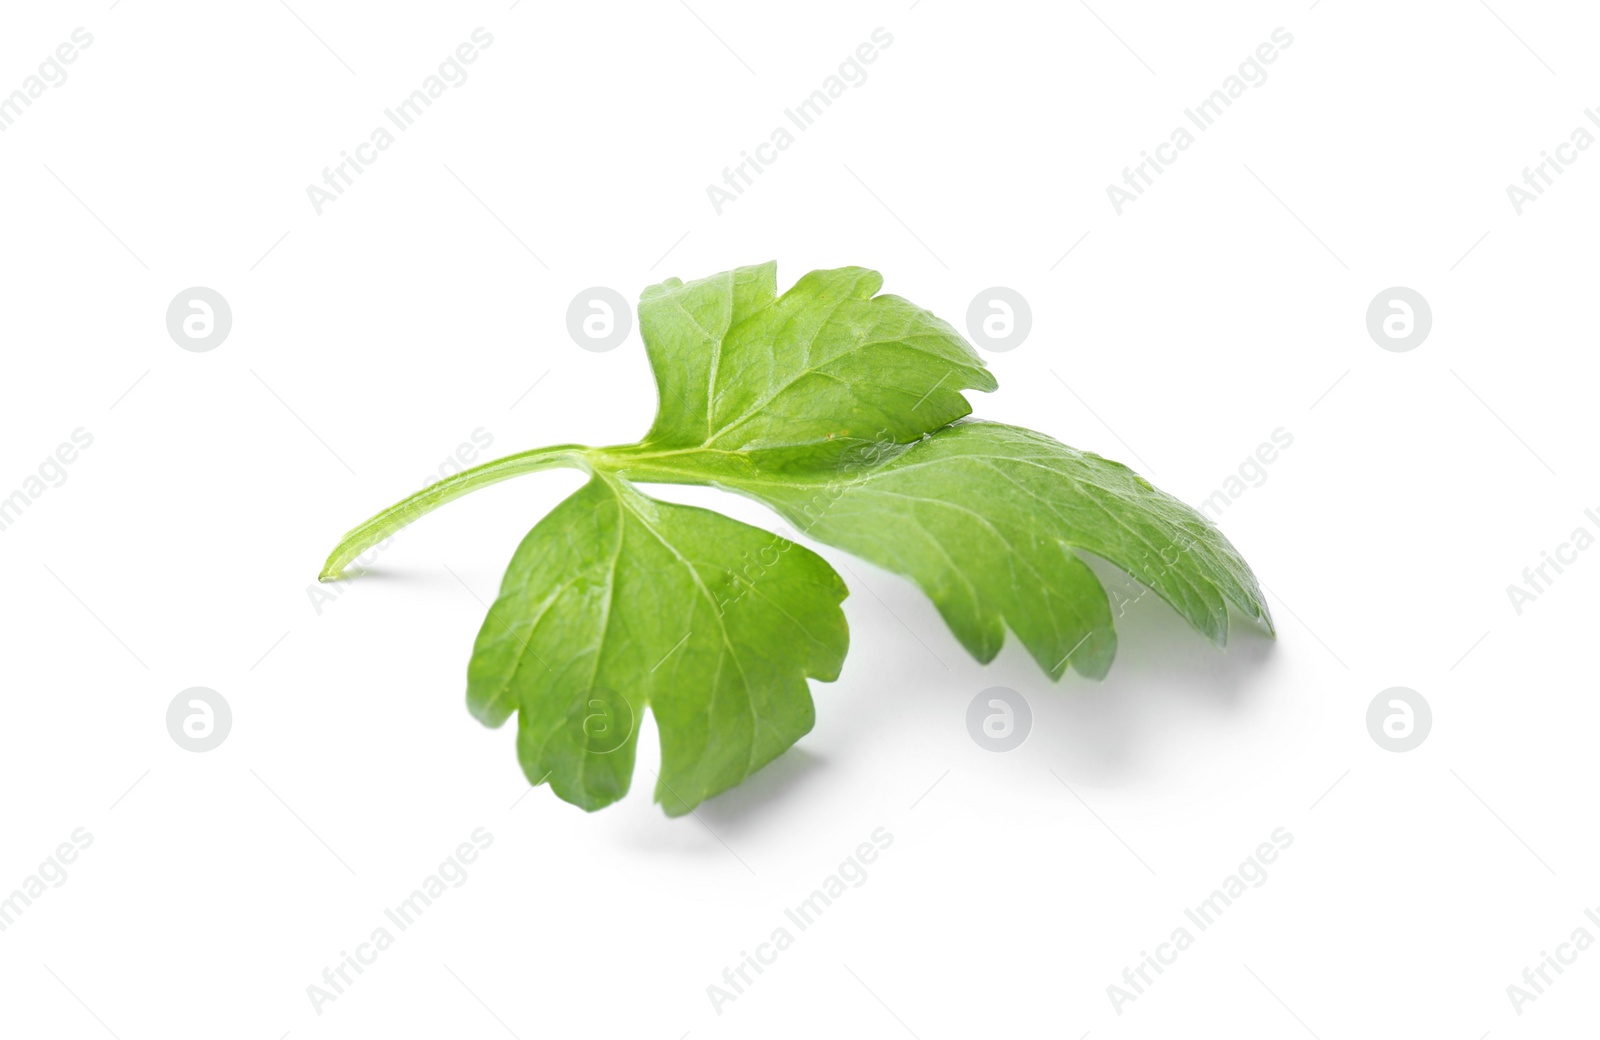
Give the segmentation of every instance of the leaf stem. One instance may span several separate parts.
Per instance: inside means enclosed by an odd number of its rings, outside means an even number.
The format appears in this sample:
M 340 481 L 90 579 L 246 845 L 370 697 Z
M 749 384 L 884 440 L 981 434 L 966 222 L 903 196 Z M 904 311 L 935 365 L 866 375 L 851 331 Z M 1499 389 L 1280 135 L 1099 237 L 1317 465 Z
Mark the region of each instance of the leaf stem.
M 432 484 L 380 512 L 347 533 L 331 553 L 319 576 L 320 581 L 338 580 L 346 566 L 369 549 L 390 537 L 419 517 L 446 503 L 483 487 L 525 474 L 563 466 L 593 471 L 589 456 L 591 450 L 582 445 L 568 444 L 525 451 L 485 463 Z

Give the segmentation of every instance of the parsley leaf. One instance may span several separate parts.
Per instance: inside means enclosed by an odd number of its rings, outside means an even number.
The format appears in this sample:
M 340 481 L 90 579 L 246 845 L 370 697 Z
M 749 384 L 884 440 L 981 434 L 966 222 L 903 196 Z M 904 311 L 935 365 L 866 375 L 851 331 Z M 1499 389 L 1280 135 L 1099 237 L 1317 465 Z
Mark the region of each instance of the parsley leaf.
M 779 298 L 776 293 L 776 265 L 770 262 L 687 283 L 672 279 L 643 291 L 638 320 L 660 391 L 660 411 L 640 447 L 646 450 L 695 449 L 737 454 L 739 464 L 759 468 L 825 465 L 882 438 L 903 444 L 971 412 L 961 389 L 994 390 L 997 384 L 973 350 L 950 325 L 896 295 L 875 295 L 883 281 L 877 272 L 855 267 L 810 272 Z
M 673 816 L 736 784 L 777 756 L 812 728 L 814 717 L 806 676 L 830 682 L 838 676 L 849 640 L 841 603 L 848 591 L 836 572 L 811 550 L 712 511 L 650 499 L 621 481 L 597 476 L 535 525 L 516 552 L 476 642 L 468 671 L 468 707 L 481 721 L 496 727 L 518 712 L 518 758 L 529 779 L 547 778 L 558 796 L 591 811 L 612 803 L 628 790 L 634 765 L 638 723 L 648 705 L 660 730 L 662 765 L 654 798 Z
M 662 766 L 654 798 L 673 816 L 742 781 L 809 731 L 815 719 L 807 679 L 835 680 L 846 653 L 845 584 L 822 558 L 793 542 L 708 510 L 662 502 L 637 491 L 638 482 L 715 486 L 762 501 L 811 537 L 916 580 L 960 641 L 980 662 L 994 659 L 1009 627 L 1050 677 L 1106 675 L 1117 648 L 1111 603 L 1082 554 L 1097 555 L 1154 591 L 1215 644 L 1226 642 L 1230 606 L 1272 628 L 1267 606 L 1247 564 L 1214 524 L 1123 466 L 1022 428 L 972 420 L 963 389 L 991 390 L 997 385 L 976 354 L 950 326 L 899 297 L 880 295 L 878 273 L 856 267 L 811 272 L 779 297 L 772 263 L 685 283 L 673 279 L 644 291 L 639 324 L 661 394 L 658 415 L 643 441 L 607 448 L 564 445 L 518 453 L 454 475 L 379 513 L 346 535 L 323 566 L 322 579 L 333 580 L 360 554 L 433 508 L 488 484 L 559 465 L 585 469 L 592 479 L 535 526 L 515 553 L 468 665 L 468 708 L 492 727 L 518 716 L 518 758 L 529 780 L 590 811 L 617 801 L 631 785 L 640 717 L 648 708 L 660 732 Z
M 1073 449 L 1035 431 L 995 423 L 964 421 L 937 432 L 886 461 L 855 473 L 796 479 L 725 481 L 723 485 L 770 504 L 804 534 L 914 579 L 932 599 L 953 632 L 975 659 L 987 662 L 996 655 L 1010 626 L 1046 673 L 1059 679 L 1068 666 L 1091 678 L 1104 678 L 1117 648 L 1111 610 L 1101 584 L 1075 551 L 1101 556 L 1154 591 L 1216 645 L 1227 641 L 1229 604 L 1271 627 L 1267 605 L 1248 566 L 1222 533 L 1199 513 L 1155 488 L 1124 465 Z

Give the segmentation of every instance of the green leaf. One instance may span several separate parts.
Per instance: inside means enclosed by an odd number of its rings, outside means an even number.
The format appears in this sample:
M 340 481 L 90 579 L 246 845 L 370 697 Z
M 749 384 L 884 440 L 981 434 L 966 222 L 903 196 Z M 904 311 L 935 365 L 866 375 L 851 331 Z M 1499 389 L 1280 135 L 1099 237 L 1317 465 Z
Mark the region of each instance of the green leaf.
M 653 500 L 616 481 L 598 475 L 537 524 L 518 548 L 476 643 L 468 672 L 468 707 L 481 720 L 496 727 L 518 712 L 518 753 L 523 770 L 534 784 L 547 779 L 559 797 L 592 811 L 619 799 L 631 784 L 639 721 L 648 706 L 660 731 L 662 766 L 654 798 L 673 816 L 687 811 L 702 800 L 739 783 L 810 730 L 815 719 L 806 676 L 830 682 L 838 676 L 849 638 L 840 604 L 848 592 L 839 576 L 816 554 L 782 538 L 707 510 Z
M 756 468 L 827 465 L 875 441 L 909 442 L 971 412 L 962 389 L 994 390 L 996 382 L 971 347 L 946 323 L 896 295 L 874 296 L 883 283 L 877 272 L 855 267 L 810 272 L 778 298 L 775 262 L 737 269 L 686 284 L 674 278 L 642 292 L 638 321 L 660 390 L 660 410 L 641 447 L 651 450 L 697 448 L 740 455 L 740 462 Z
M 897 296 L 876 296 L 881 277 L 860 267 L 811 272 L 779 298 L 775 265 L 765 263 L 686 283 L 673 279 L 644 291 L 639 323 L 661 395 L 658 415 L 643 441 L 606 449 L 569 445 L 526 451 L 474 467 L 423 489 L 351 530 L 332 551 L 320 576 L 331 581 L 364 552 L 433 508 L 492 483 L 555 466 L 583 468 L 593 479 L 534 527 L 517 551 L 469 662 L 468 704 L 476 716 L 495 727 L 517 714 L 519 759 L 529 778 L 590 811 L 619 799 L 631 784 L 640 718 L 648 708 L 659 728 L 663 765 L 654 797 L 673 816 L 740 782 L 810 731 L 814 715 L 807 679 L 836 679 L 847 647 L 843 582 L 821 557 L 788 541 L 710 511 L 655 501 L 634 490 L 638 481 L 722 486 L 766 503 L 808 535 L 917 581 L 960 641 L 981 662 L 994 659 L 1010 627 L 1048 675 L 1105 676 L 1118 649 L 1112 605 L 1084 556 L 1098 556 L 1149 587 L 1217 645 L 1227 640 L 1230 605 L 1272 628 L 1267 606 L 1249 567 L 1215 526 L 1126 467 L 1018 427 L 972 421 L 964 390 L 996 387 L 980 359 L 950 326 Z
M 1116 651 L 1116 637 L 1107 597 L 1078 552 L 1092 553 L 1119 567 L 1171 604 L 1189 623 L 1220 646 L 1229 630 L 1228 603 L 1271 628 L 1269 610 L 1249 567 L 1219 530 L 1198 512 L 1155 488 L 1127 467 L 1023 428 L 971 420 L 946 427 L 880 464 L 823 477 L 722 480 L 723 485 L 770 504 L 805 534 L 914 579 L 934 602 L 958 639 L 981 662 L 994 658 L 1009 625 L 1047 674 L 1059 679 L 1068 666 L 1091 678 L 1104 677 Z

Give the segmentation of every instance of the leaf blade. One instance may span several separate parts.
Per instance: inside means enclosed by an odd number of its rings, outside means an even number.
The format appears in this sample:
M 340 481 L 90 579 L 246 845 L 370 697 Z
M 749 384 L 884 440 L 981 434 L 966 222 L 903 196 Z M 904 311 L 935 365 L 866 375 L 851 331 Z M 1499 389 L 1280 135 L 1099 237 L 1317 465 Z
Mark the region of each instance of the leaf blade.
M 1060 677 L 1068 666 L 1093 679 L 1105 676 L 1117 646 L 1105 591 L 1078 554 L 1093 553 L 1125 571 L 1172 605 L 1189 624 L 1220 646 L 1228 637 L 1228 603 L 1271 628 L 1270 611 L 1249 567 L 1220 531 L 1196 511 L 1154 487 L 1126 466 L 1068 447 L 1040 433 L 1002 424 L 967 420 L 942 429 L 879 464 L 829 476 L 773 479 L 719 475 L 721 485 L 768 503 L 803 533 L 914 579 L 934 602 L 958 639 L 980 661 L 992 660 L 1009 626 L 1052 679 Z
M 660 449 L 699 448 L 741 454 L 763 468 L 827 465 L 874 441 L 908 442 L 971 412 L 964 389 L 993 390 L 997 384 L 975 352 L 947 323 L 896 295 L 875 295 L 883 284 L 878 272 L 856 267 L 811 271 L 778 297 L 775 263 L 743 268 L 687 283 L 672 279 L 643 291 L 639 308 L 640 327 L 658 382 L 661 407 L 642 445 Z
M 656 800 L 676 815 L 746 778 L 811 730 L 815 715 L 806 678 L 836 679 L 849 641 L 843 614 L 844 583 L 821 558 L 796 544 L 710 511 L 648 499 L 622 482 L 598 475 L 536 525 L 519 548 L 477 641 L 468 671 L 468 707 L 488 726 L 518 715 L 518 758 L 531 782 L 547 780 L 559 797 L 592 811 L 620 799 L 631 784 L 639 720 L 647 708 L 656 717 L 663 760 Z

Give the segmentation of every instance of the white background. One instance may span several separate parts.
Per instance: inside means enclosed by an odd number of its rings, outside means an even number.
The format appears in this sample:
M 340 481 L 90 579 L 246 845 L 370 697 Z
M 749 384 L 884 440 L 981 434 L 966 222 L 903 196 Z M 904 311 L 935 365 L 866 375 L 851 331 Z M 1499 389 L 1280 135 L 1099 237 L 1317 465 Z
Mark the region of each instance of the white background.
M 1597 552 L 1584 555 L 1518 615 L 1505 590 L 1600 507 L 1593 471 L 1593 248 L 1600 155 L 1585 153 L 1519 216 L 1505 194 L 1598 103 L 1592 10 L 1559 3 L 1091 3 L 560 4 L 121 3 L 10 9 L 0 39 L 0 93 L 13 90 L 80 25 L 95 41 L 0 137 L 0 340 L 4 345 L 0 496 L 12 493 L 80 426 L 95 442 L 0 538 L 4 670 L 0 894 L 20 885 L 79 826 L 94 842 L 0 937 L 0 1010 L 6 1035 L 68 1037 L 816 1037 L 1571 1037 L 1595 1018 L 1600 952 L 1587 951 L 1519 1014 L 1506 990 L 1600 906 L 1593 800 Z M 975 410 L 1129 462 L 1186 502 L 1211 495 L 1278 426 L 1295 441 L 1220 520 L 1271 592 L 1277 642 L 1243 623 L 1220 653 L 1149 596 L 1120 621 L 1121 654 L 1108 680 L 1048 682 L 1013 641 L 989 668 L 969 660 L 912 584 L 825 549 L 849 584 L 852 651 L 839 682 L 816 685 L 817 729 L 773 766 L 682 820 L 651 805 L 652 728 L 628 799 L 592 816 L 525 785 L 510 730 L 485 730 L 464 710 L 464 664 L 516 541 L 580 479 L 544 473 L 476 494 L 415 525 L 319 613 L 307 590 L 341 532 L 426 481 L 480 427 L 500 454 L 548 443 L 633 441 L 653 415 L 654 389 L 637 332 L 610 354 L 581 351 L 566 334 L 566 306 L 586 286 L 641 287 L 776 258 L 784 287 L 808 269 L 859 263 L 959 327 L 975 293 L 1009 285 L 1032 302 L 1033 332 L 1018 350 L 987 356 L 1002 386 Z M 468 73 L 319 217 L 305 192 L 480 25 L 494 36 Z M 319 1015 L 306 990 L 480 826 L 494 838 L 468 875 Z M 1105 191 L 1281 25 L 1293 46 L 1120 217 Z M 853 87 L 720 216 L 705 191 L 881 25 L 894 39 Z M 880 826 L 895 840 L 852 888 L 719 1015 L 708 988 Z M 1294 844 L 1136 1000 L 1115 1009 L 1107 991 L 1280 826 Z M 180 351 L 164 326 L 168 302 L 190 285 L 217 289 L 233 306 L 232 334 L 212 353 Z M 1365 330 L 1367 305 L 1388 286 L 1413 287 L 1432 303 L 1432 334 L 1408 354 L 1381 350 Z M 214 752 L 186 752 L 166 732 L 167 704 L 191 685 L 217 689 L 233 707 L 233 731 Z M 995 755 L 967 735 L 967 704 L 993 685 L 1022 691 L 1035 719 L 1021 749 Z M 1367 735 L 1368 702 L 1398 684 L 1428 699 L 1435 725 L 1421 748 L 1396 755 Z M 753 503 L 681 489 L 663 493 L 773 526 Z

